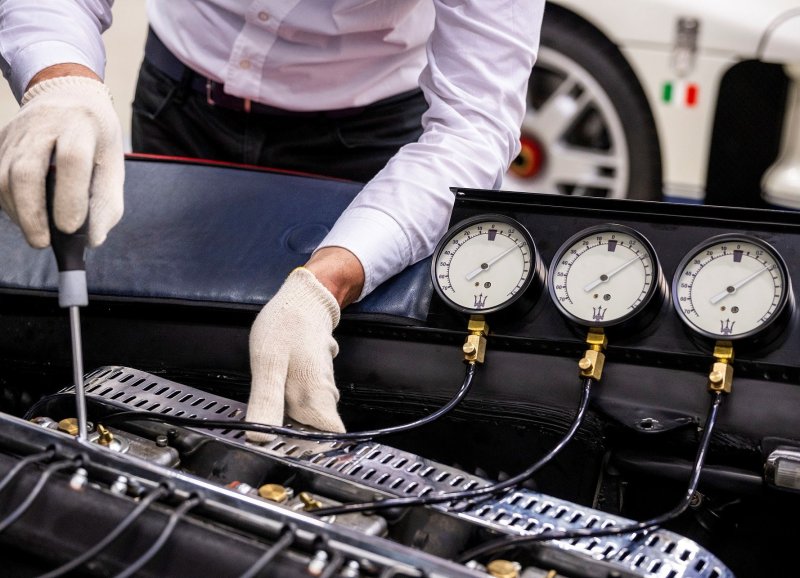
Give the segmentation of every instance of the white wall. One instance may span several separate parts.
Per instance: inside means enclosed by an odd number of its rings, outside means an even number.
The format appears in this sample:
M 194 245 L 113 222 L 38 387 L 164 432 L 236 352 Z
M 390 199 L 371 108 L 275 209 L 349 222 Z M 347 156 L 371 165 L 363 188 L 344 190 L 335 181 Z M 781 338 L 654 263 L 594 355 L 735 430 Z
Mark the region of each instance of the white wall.
M 147 26 L 144 7 L 145 0 L 121 0 L 114 3 L 114 23 L 104 36 L 107 52 L 106 82 L 114 97 L 115 108 L 121 120 L 126 140 L 126 150 L 129 150 L 130 111 L 137 74 L 142 58 Z M 5 81 L 0 79 L 0 126 L 5 125 L 18 110 L 18 105 Z

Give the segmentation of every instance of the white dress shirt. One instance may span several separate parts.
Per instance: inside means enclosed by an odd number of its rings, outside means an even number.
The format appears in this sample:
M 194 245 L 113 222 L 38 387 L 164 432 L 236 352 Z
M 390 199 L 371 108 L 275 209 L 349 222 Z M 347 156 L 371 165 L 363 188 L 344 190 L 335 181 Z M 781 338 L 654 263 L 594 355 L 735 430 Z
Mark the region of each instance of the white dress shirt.
M 519 128 L 524 114 L 528 79 L 537 51 L 544 0 L 148 0 L 147 9 L 152 28 L 176 56 L 195 71 L 224 83 L 227 93 L 289 110 L 330 110 L 364 105 L 421 86 L 430 107 L 423 117 L 423 134 L 417 142 L 405 145 L 351 203 L 319 246 L 344 246 L 359 258 L 367 275 L 362 297 L 392 275 L 430 254 L 446 228 L 454 199 L 449 187 L 495 188 L 518 151 Z M 0 0 L 0 65 L 19 99 L 31 78 L 44 67 L 65 61 L 83 64 L 102 76 L 105 56 L 100 34 L 110 25 L 112 0 Z

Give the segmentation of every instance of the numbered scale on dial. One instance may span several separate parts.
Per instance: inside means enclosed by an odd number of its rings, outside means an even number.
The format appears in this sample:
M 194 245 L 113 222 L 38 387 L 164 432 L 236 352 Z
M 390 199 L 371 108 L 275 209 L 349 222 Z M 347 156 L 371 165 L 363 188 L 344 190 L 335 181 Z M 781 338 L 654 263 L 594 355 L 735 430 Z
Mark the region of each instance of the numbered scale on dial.
M 694 248 L 683 260 L 677 269 L 673 283 L 673 299 L 680 318 L 694 331 L 708 338 L 733 340 L 753 337 L 779 325 L 778 321 L 787 319 L 792 300 L 790 283 L 787 266 L 777 251 L 761 239 L 745 235 L 729 234 L 711 238 Z
M 541 288 L 544 276 L 544 268 L 532 238 L 523 225 L 513 219 L 500 215 L 481 215 L 458 223 L 447 232 L 435 250 L 432 263 L 432 277 L 437 294 L 452 308 L 467 314 L 485 314 L 511 310 L 521 310 L 529 308 Z
M 588 327 L 608 327 L 622 324 L 633 319 L 646 310 L 653 310 L 661 305 L 665 291 L 665 284 L 657 259 L 650 243 L 641 235 L 632 229 L 620 225 L 606 224 L 584 230 L 567 240 L 558 251 L 551 266 L 548 285 L 551 296 L 561 313 L 574 322 Z

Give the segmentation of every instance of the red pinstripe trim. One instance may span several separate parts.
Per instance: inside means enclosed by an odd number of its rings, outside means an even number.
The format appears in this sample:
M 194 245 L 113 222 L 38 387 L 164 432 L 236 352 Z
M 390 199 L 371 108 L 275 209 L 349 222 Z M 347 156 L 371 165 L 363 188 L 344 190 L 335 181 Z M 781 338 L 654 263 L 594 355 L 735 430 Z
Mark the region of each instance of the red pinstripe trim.
M 135 160 L 144 160 L 160 162 L 213 166 L 228 168 L 242 169 L 254 171 L 322 179 L 349 183 L 354 181 L 312 173 L 284 169 L 280 169 L 247 164 L 198 158 L 144 153 L 129 153 L 125 155 L 126 159 Z

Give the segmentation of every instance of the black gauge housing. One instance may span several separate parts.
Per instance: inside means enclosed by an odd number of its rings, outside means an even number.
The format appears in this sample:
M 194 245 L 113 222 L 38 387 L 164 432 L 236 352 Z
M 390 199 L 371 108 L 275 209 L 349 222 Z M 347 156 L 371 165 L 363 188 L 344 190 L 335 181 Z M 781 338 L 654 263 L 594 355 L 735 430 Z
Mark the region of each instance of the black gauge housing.
M 546 270 L 530 233 L 521 223 L 510 217 L 498 214 L 483 214 L 463 220 L 450 227 L 436 247 L 431 263 L 431 276 L 435 292 L 447 306 L 461 313 L 469 315 L 489 315 L 506 317 L 511 316 L 522 316 L 532 308 L 539 296 L 546 277 Z M 442 285 L 443 279 L 438 278 L 441 272 L 437 272 L 437 266 L 453 256 L 444 254 L 458 236 L 462 236 L 475 226 L 488 222 L 509 227 L 523 239 L 530 251 L 530 267 L 525 273 L 516 291 L 500 304 L 490 307 L 468 307 L 453 300 Z
M 740 345 L 756 346 L 770 343 L 785 330 L 794 309 L 794 300 L 789 272 L 786 262 L 774 247 L 762 239 L 748 234 L 729 233 L 711 237 L 695 246 L 683 257 L 676 270 L 672 282 L 673 303 L 680 319 L 693 336 L 698 336 L 708 344 L 721 340 L 735 342 Z M 705 330 L 691 321 L 682 307 L 678 289 L 688 265 L 710 248 L 724 242 L 732 243 L 737 241 L 755 245 L 766 251 L 778 266 L 783 284 L 783 290 L 774 310 L 765 322 L 751 330 L 743 333 L 726 335 Z
M 583 229 L 565 241 L 557 251 L 549 269 L 547 284 L 550 296 L 557 309 L 570 322 L 583 328 L 602 328 L 614 331 L 624 330 L 628 332 L 637 330 L 652 322 L 664 303 L 668 292 L 668 287 L 655 251 L 650 242 L 641 233 L 627 226 L 611 223 L 607 223 Z M 568 251 L 577 243 L 599 233 L 614 233 L 615 231 L 632 237 L 647 251 L 653 269 L 651 283 L 645 294 L 631 311 L 625 315 L 607 321 L 589 320 L 576 316 L 562 304 L 556 290 L 558 265 L 565 257 Z

